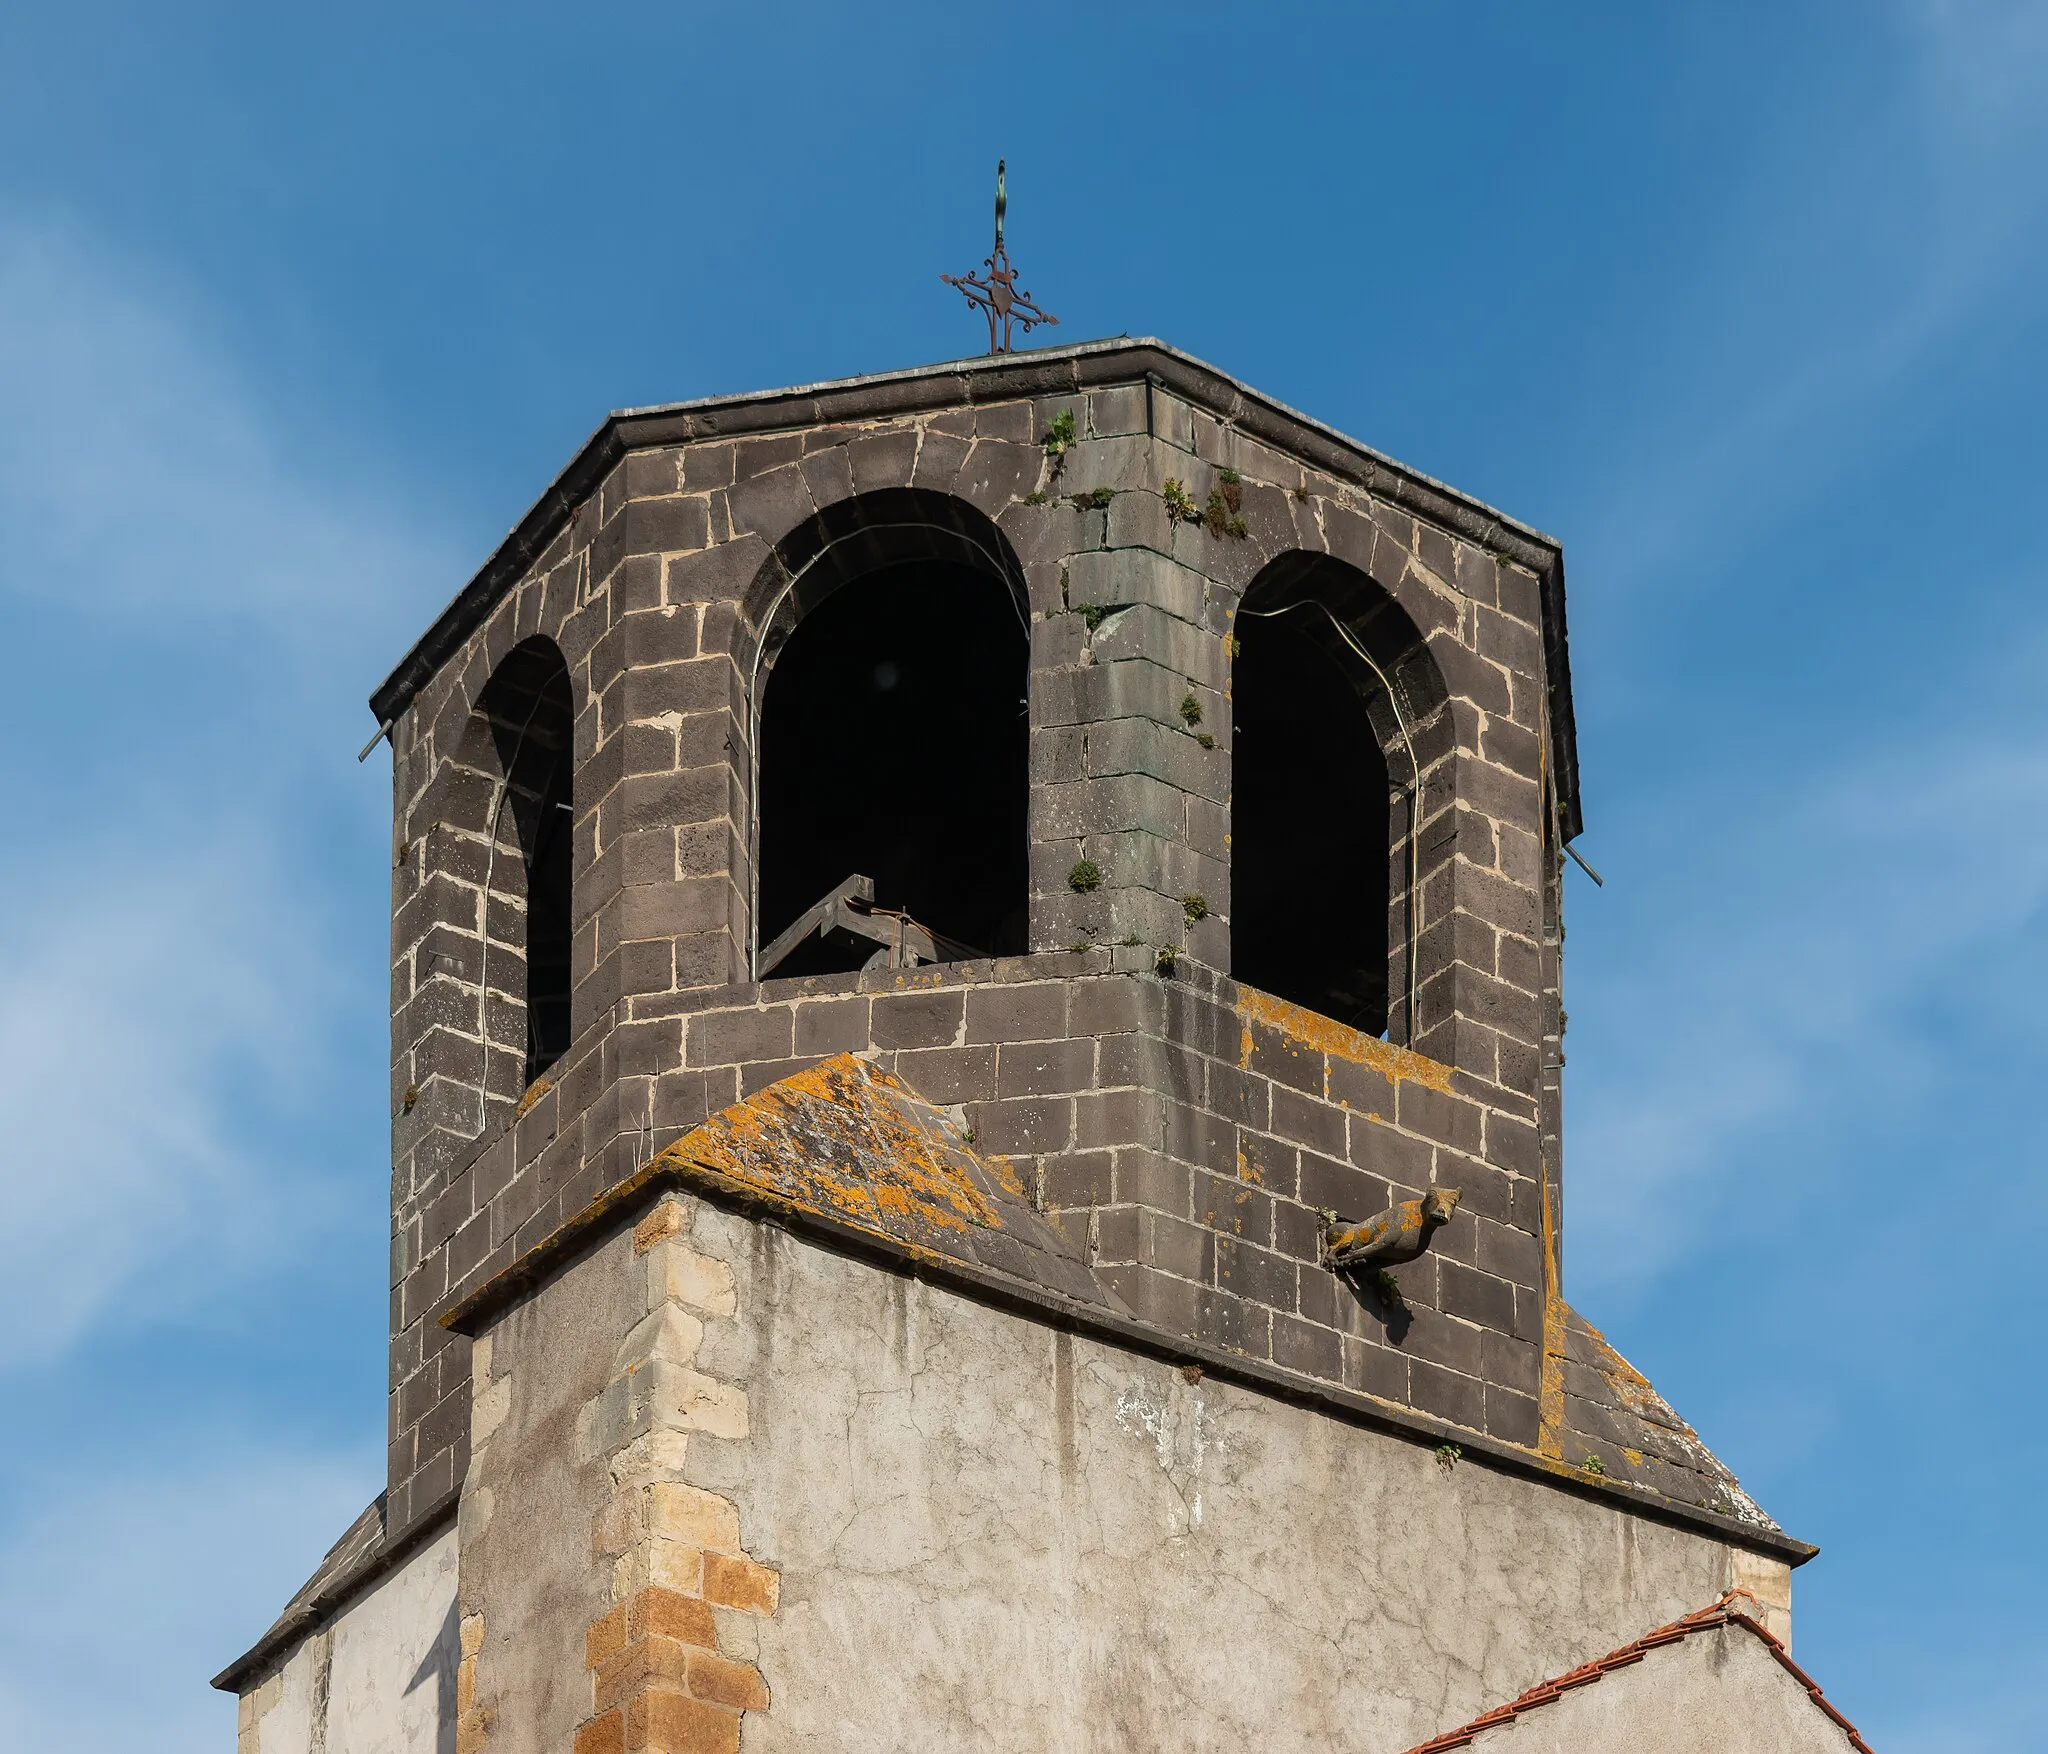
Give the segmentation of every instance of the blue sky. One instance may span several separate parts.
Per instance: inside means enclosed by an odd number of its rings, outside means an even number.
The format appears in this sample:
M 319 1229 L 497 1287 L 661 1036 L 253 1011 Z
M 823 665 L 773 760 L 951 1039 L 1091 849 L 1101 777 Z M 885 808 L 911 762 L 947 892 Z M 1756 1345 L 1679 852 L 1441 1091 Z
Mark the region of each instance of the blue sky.
M 608 408 L 921 363 L 977 350 L 980 324 L 936 278 L 979 261 L 995 157 L 1011 163 L 1011 246 L 1065 338 L 1154 333 L 1560 536 L 1567 550 L 1589 855 L 1609 883 L 1569 894 L 1568 1288 L 1793 1531 L 1826 1549 L 1797 1579 L 1797 1652 L 1886 1754 L 2022 1746 L 2048 1706 L 2037 1583 L 2047 1560 L 2040 996 L 2048 969 L 2048 305 L 2048 5 L 1996 0 L 1648 7 L 446 7 L 26 6 L 0 14 L 0 580 L 16 663 L 0 709 L 12 800 L 0 885 L 0 1746 L 225 1750 L 233 1713 L 203 1679 L 250 1641 L 380 1481 L 385 1274 L 384 951 L 386 768 L 355 765 L 369 689 Z

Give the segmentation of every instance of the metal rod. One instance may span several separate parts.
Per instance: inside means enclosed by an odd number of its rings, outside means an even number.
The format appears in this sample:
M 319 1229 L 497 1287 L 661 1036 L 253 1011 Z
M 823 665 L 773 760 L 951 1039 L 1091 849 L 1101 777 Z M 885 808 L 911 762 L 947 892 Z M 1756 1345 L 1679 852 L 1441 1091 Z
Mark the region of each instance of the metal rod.
M 380 741 L 388 737 L 394 728 L 395 721 L 387 719 L 380 723 L 377 731 L 359 753 L 357 758 L 359 763 L 364 762 Z
M 1604 887 L 1604 880 L 1600 875 L 1576 850 L 1568 841 L 1564 846 L 1564 850 L 1599 887 Z

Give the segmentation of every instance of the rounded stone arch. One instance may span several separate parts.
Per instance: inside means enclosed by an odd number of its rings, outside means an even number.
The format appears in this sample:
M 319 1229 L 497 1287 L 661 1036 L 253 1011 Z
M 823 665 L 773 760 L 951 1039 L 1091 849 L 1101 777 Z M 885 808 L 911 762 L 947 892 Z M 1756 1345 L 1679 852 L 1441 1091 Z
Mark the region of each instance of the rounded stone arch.
M 1022 952 L 1028 940 L 1030 623 L 1023 570 L 1007 537 L 977 508 L 947 493 L 892 487 L 848 497 L 807 519 L 777 542 L 742 598 L 734 653 L 744 688 L 749 769 L 750 965 L 758 976 L 826 972 L 886 960 L 948 960 Z M 850 900 L 866 927 L 824 926 L 785 938 L 852 878 L 866 878 L 873 893 Z
M 1456 740 L 1451 691 L 1421 629 L 1393 596 L 1358 567 L 1328 554 L 1296 551 L 1275 556 L 1255 574 L 1233 614 L 1231 895 L 1232 973 L 1242 983 L 1411 1046 L 1427 1032 L 1425 937 L 1432 878 L 1452 854 L 1430 828 L 1452 805 Z
M 405 852 L 431 905 L 416 943 L 403 947 L 411 961 L 414 993 L 432 995 L 436 1028 L 420 1048 L 416 1085 L 439 1079 L 461 1088 L 435 1106 L 436 1123 L 473 1138 L 510 1114 L 525 1090 L 560 1058 L 572 1036 L 576 691 L 564 655 L 552 639 L 538 634 L 515 644 L 497 661 L 465 709 L 457 696 L 436 720 L 436 740 L 453 742 L 409 819 L 417 826 Z

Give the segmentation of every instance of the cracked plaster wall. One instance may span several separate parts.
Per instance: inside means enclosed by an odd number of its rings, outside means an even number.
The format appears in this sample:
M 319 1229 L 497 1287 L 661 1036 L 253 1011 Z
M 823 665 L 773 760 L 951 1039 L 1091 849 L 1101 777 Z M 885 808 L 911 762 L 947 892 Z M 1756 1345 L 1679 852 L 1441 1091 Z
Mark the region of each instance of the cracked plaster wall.
M 462 1754 L 487 1747 L 495 1754 L 563 1754 L 590 1710 L 590 1680 L 584 1665 L 586 1628 L 611 1607 L 610 1562 L 594 1550 L 593 1521 L 610 1496 L 607 1460 L 580 1441 L 579 1417 L 610 1380 L 619 1343 L 645 1316 L 644 1273 L 636 1273 L 631 1234 L 623 1232 L 555 1278 L 533 1299 L 513 1305 L 475 1344 L 471 1459 L 458 1518 L 464 1658 L 472 1671 L 463 1691 Z
M 1447 1470 L 1427 1450 L 968 1301 L 708 1207 L 697 1212 L 692 1246 L 731 1264 L 741 1319 L 707 1327 L 699 1365 L 748 1393 L 749 1440 L 691 1448 L 687 1478 L 737 1504 L 749 1553 L 781 1573 L 781 1611 L 758 1627 L 758 1663 L 775 1705 L 745 1720 L 744 1746 L 761 1754 L 787 1749 L 1187 1750 L 1402 1749 L 1713 1599 L 1736 1578 L 1736 1556 L 1719 1543 L 1467 1461 Z
M 586 1635 L 646 1581 L 618 1558 L 619 1463 L 602 1412 L 648 1316 L 662 1248 L 727 1268 L 731 1291 L 691 1303 L 689 1382 L 731 1397 L 744 1416 L 712 1421 L 685 1396 L 656 1473 L 736 1513 L 736 1545 L 776 1581 L 765 1609 L 716 1612 L 719 1650 L 758 1669 L 762 1688 L 718 1744 L 768 1754 L 797 1749 L 1063 1751 L 1403 1749 L 1711 1601 L 1756 1565 L 1718 1542 L 1468 1460 L 1446 1469 L 1428 1449 L 970 1301 L 689 1198 L 672 1198 L 658 1246 L 624 1228 L 498 1318 L 480 1338 L 476 1428 L 461 1520 L 464 1754 L 591 1747 L 606 1699 Z
M 300 1642 L 279 1670 L 241 1696 L 237 1743 L 239 1754 L 452 1754 L 454 1728 L 456 1541 L 452 1530 L 428 1543 L 320 1629 Z

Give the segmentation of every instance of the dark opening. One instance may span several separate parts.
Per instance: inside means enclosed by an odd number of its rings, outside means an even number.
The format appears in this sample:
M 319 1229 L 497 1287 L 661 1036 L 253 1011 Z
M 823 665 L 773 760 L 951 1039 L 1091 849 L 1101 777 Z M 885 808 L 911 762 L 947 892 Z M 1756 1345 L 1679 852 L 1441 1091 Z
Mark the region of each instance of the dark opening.
M 570 1040 L 573 806 L 573 702 L 564 662 L 551 643 L 536 640 L 513 650 L 493 675 L 482 700 L 505 783 L 495 837 L 503 850 L 509 827 L 522 859 L 525 923 L 523 995 L 526 1021 L 525 1081 L 529 1084 L 562 1056 Z M 514 886 L 494 876 L 493 889 L 502 893 Z
M 877 906 L 898 909 L 974 954 L 1013 954 L 1027 945 L 1028 643 L 1006 587 L 977 570 L 940 561 L 917 561 L 871 573 L 835 592 L 801 621 L 769 673 L 762 711 L 760 817 L 760 944 L 765 946 L 832 888 L 855 873 L 873 878 Z M 777 977 L 861 967 L 876 946 L 813 937 L 773 970 Z
M 1248 985 L 1378 1036 L 1387 1024 L 1390 816 L 1387 766 L 1361 694 L 1346 668 L 1318 637 L 1311 619 L 1321 611 L 1306 607 L 1267 620 L 1245 613 L 1236 625 L 1240 646 L 1233 670 L 1233 766 L 1231 854 L 1231 930 L 1233 974 Z

